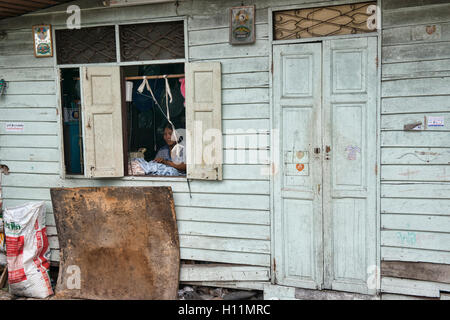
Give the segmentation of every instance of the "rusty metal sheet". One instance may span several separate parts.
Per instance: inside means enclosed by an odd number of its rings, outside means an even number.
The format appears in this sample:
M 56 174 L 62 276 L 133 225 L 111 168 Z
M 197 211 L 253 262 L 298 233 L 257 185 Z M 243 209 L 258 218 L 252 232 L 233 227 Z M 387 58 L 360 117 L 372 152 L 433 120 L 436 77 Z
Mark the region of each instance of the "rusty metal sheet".
M 93 187 L 91 188 L 51 188 L 51 195 L 58 235 L 60 250 L 60 268 L 56 290 L 56 296 L 60 298 L 104 299 L 177 299 L 180 263 L 179 240 L 172 191 L 170 187 Z

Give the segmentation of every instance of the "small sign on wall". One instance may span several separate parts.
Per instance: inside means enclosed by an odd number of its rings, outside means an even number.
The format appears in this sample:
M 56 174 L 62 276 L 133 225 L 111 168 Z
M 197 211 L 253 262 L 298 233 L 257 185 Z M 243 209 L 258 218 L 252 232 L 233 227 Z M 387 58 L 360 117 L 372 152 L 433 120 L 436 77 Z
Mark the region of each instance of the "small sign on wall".
M 234 7 L 230 9 L 230 42 L 232 45 L 241 44 L 250 44 L 255 42 L 255 5 L 247 6 Z
M 24 129 L 24 123 L 18 123 L 14 122 L 16 123 L 6 123 L 5 131 L 8 132 L 22 132 Z
M 444 117 L 442 116 L 429 116 L 428 118 L 427 125 L 430 127 L 443 127 L 444 125 Z
M 51 30 L 51 25 L 36 25 L 32 27 L 33 32 L 34 44 L 34 53 L 35 57 L 39 58 L 44 57 L 52 57 L 53 55 L 52 37 Z

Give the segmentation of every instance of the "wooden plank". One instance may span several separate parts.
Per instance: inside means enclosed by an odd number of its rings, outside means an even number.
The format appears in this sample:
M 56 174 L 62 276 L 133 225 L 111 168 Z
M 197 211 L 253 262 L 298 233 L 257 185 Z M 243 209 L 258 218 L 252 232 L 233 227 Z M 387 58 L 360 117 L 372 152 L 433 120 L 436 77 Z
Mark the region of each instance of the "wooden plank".
M 413 123 L 422 122 L 421 130 L 432 131 L 450 131 L 450 113 L 415 113 L 413 114 L 405 114 L 383 115 L 381 118 L 381 130 L 403 130 L 405 125 Z M 428 126 L 427 124 L 429 117 L 442 117 L 444 120 L 444 126 Z
M 450 252 L 444 251 L 439 251 L 425 250 L 410 248 L 386 247 L 381 246 L 381 254 L 382 260 L 391 261 L 401 261 L 422 262 L 437 263 L 450 264 Z
M 249 239 L 262 240 L 270 240 L 270 226 L 235 224 L 203 222 L 191 221 L 178 221 L 178 231 L 180 235 L 193 236 L 224 237 L 225 238 Z
M 270 167 L 267 165 L 245 165 L 238 164 L 234 165 L 223 165 L 224 179 L 227 180 L 269 180 L 269 171 Z
M 30 54 L 20 55 L 0 56 L 0 69 L 9 68 L 34 68 L 53 67 L 54 63 L 53 59 L 44 59 L 36 58 L 32 53 Z M 26 34 L 32 38 L 32 33 L 28 31 Z
M 181 264 L 180 273 L 180 281 L 268 281 L 270 277 L 270 270 L 264 267 L 242 266 L 219 265 L 213 264 L 204 265 L 200 264 Z
M 450 233 L 439 233 L 425 232 L 405 231 L 383 230 L 381 232 L 381 245 L 386 246 L 407 248 L 422 249 L 433 250 L 450 251 L 449 245 L 450 241 Z
M 14 121 L 18 122 L 25 121 L 35 121 L 56 122 L 58 119 L 57 112 L 57 108 L 14 108 L 8 109 L 4 108 L 6 109 L 1 109 L 0 114 L 0 121 Z
M 233 58 L 246 57 L 261 57 L 269 55 L 267 40 L 256 40 L 255 43 L 250 46 L 231 46 L 227 43 L 221 44 L 205 45 L 190 47 L 189 50 L 189 56 L 193 59 L 200 59 L 204 60 L 213 59 Z
M 219 59 L 210 60 L 211 62 L 216 61 L 221 63 L 222 67 L 222 75 L 238 73 L 255 72 L 269 72 L 270 70 L 269 64 L 269 60 L 267 56 L 262 57 L 241 57 L 230 59 L 223 59 L 217 58 Z M 191 59 L 191 61 L 202 60 L 200 59 Z
M 2 161 L 2 164 L 7 165 L 11 173 L 36 173 L 51 174 L 55 174 L 59 173 L 60 167 L 59 162 L 36 162 L 28 161 L 30 162 L 18 161 Z
M 415 165 L 436 164 L 450 164 L 450 148 L 381 148 L 381 164 L 411 164 Z
M 440 290 L 447 291 L 450 289 L 450 285 L 441 283 L 421 281 L 415 280 L 403 279 L 388 277 L 382 277 L 381 282 L 381 291 L 384 292 L 400 294 L 417 296 L 436 297 L 440 297 Z
M 383 80 L 392 80 L 399 79 L 431 77 L 442 77 L 449 76 L 450 72 L 450 59 L 441 59 L 443 60 L 420 61 L 383 64 L 382 71 L 382 76 Z
M 421 96 L 444 95 L 449 94 L 450 81 L 450 77 L 441 77 L 437 78 L 415 79 L 406 79 L 387 81 L 382 81 L 382 97 L 416 96 Z M 450 42 L 446 45 L 450 48 Z M 450 57 L 450 51 L 449 54 Z
M 61 187 L 61 179 L 59 175 L 52 175 L 48 174 L 44 175 L 40 174 L 31 174 L 27 173 L 25 174 L 15 173 L 11 173 L 8 175 L 2 175 L 2 186 L 21 187 L 38 187 L 42 188 L 57 187 L 55 186 Z M 32 149 L 35 150 L 40 150 L 38 149 Z
M 244 127 L 245 123 L 241 121 L 235 122 L 242 125 L 228 128 L 223 133 L 223 148 L 226 150 L 247 150 L 245 149 L 254 150 L 268 150 L 270 147 L 270 136 L 268 135 L 269 131 L 268 128 L 264 128 L 264 124 L 260 124 L 267 121 L 261 121 L 259 124 L 260 129 L 257 130 L 250 127 Z
M 220 263 L 241 264 L 245 261 L 246 266 L 247 265 L 265 266 L 270 267 L 270 255 L 250 253 L 230 252 L 208 250 L 198 249 L 184 248 L 180 248 L 180 253 L 181 259 L 185 260 L 208 261 Z
M 251 104 L 268 103 L 269 101 L 269 90 L 262 88 L 244 88 L 240 89 L 226 89 L 222 90 L 222 102 L 225 104 L 232 104 L 253 103 Z
M 390 98 L 382 98 L 382 114 L 404 113 L 429 112 L 447 112 L 450 108 L 450 96 L 446 95 L 440 96 L 426 96 L 412 97 Z
M 401 1 L 389 1 L 383 2 L 382 7 L 383 5 L 383 10 L 401 9 L 406 8 L 418 6 L 423 6 L 425 1 L 421 0 L 403 0 Z M 447 0 L 426 0 L 426 5 L 440 4 L 444 4 L 447 3 Z
M 403 45 L 390 46 L 382 48 L 382 62 L 383 64 L 399 62 L 407 62 L 427 60 L 431 60 L 446 59 L 450 58 L 449 42 L 438 42 L 431 45 L 428 43 L 415 43 L 407 45 L 403 44 Z
M 5 147 L 14 147 L 21 146 L 19 147 L 42 148 L 58 148 L 60 141 L 58 135 L 49 136 L 51 135 L 29 135 L 25 136 L 17 135 L 0 135 L 0 146 Z
M 413 199 L 409 198 L 391 199 L 381 198 L 381 212 L 384 213 L 412 214 L 429 215 L 443 215 L 447 216 L 450 215 L 450 200 L 446 199 L 445 200 L 439 199 Z
M 270 254 L 270 241 L 257 240 L 245 239 L 239 239 L 204 236 L 198 236 L 186 235 L 180 234 L 180 247 L 185 248 L 189 248 L 210 250 L 227 251 L 238 252 L 259 253 Z M 184 222 L 179 221 L 179 224 L 183 224 Z
M 222 106 L 222 120 L 243 119 L 270 119 L 270 111 L 269 104 L 265 103 L 259 104 L 228 104 Z
M 383 29 L 382 34 L 382 45 L 384 46 L 391 45 L 408 44 L 416 42 L 429 41 L 446 41 L 450 40 L 450 36 L 448 32 L 450 25 L 449 23 L 441 22 L 443 23 L 433 24 L 436 28 L 435 32 L 431 34 L 427 34 L 427 28 L 431 24 L 421 24 L 413 26 L 409 26 L 393 27 L 387 29 Z
M 6 125 L 10 122 L 0 121 L 0 134 L 7 135 L 52 135 L 57 134 L 59 129 L 59 125 L 55 122 L 28 122 L 20 121 L 23 125 L 23 130 L 11 131 L 6 131 Z
M 0 108 L 10 108 L 14 107 L 23 108 L 56 108 L 56 102 L 57 100 L 55 95 L 6 95 L 2 97 L 2 102 Z
M 393 181 L 433 181 L 450 182 L 450 166 L 446 165 L 388 165 L 383 165 L 381 172 L 381 180 L 384 181 L 388 180 Z
M 55 81 L 9 81 L 7 88 L 4 93 L 6 95 L 52 95 L 56 94 Z
M 381 261 L 381 277 L 390 277 L 411 279 L 435 282 L 450 283 L 450 265 L 444 264 L 437 264 L 417 262 L 389 261 Z
M 238 163 L 247 164 L 270 164 L 271 159 L 270 158 L 270 152 L 268 149 L 264 150 L 254 150 L 256 149 L 249 150 L 231 149 L 229 150 L 224 150 L 223 153 L 224 160 L 224 164 L 240 164 Z
M 449 11 L 450 5 L 447 3 L 439 5 L 435 5 L 426 7 L 426 14 L 424 14 L 424 7 L 420 6 L 409 8 L 401 8 L 397 10 L 383 10 L 383 27 L 388 28 L 394 26 L 404 26 L 422 24 L 427 24 L 438 23 L 444 21 L 448 21 L 449 17 Z
M 270 125 L 270 119 L 234 119 L 232 120 L 223 120 L 223 130 L 228 134 L 234 130 L 242 130 L 242 132 L 246 132 L 253 131 L 255 133 L 263 131 L 269 131 L 271 126 Z
M 0 147 L 0 159 L 4 160 L 27 161 L 59 161 L 60 156 L 60 152 L 58 149 L 44 148 L 40 149 L 34 148 L 33 149 L 27 148 L 8 148 Z
M 180 206 L 176 206 L 176 211 L 177 219 L 181 221 L 203 221 L 208 222 L 233 223 L 263 225 L 270 226 L 270 215 L 269 211 L 255 210 L 224 209 L 218 208 L 185 207 Z
M 263 72 L 237 73 L 229 74 L 222 75 L 222 89 L 229 89 L 252 88 L 269 88 L 269 73 L 265 71 Z
M 38 67 L 34 68 L 30 67 L 26 67 L 24 68 L 5 68 L 1 69 L 2 76 L 9 81 L 46 81 L 55 80 L 55 72 L 53 68 L 45 67 Z M 17 66 L 19 65 L 14 65 Z
M 269 210 L 269 196 L 265 195 L 252 195 L 252 196 L 236 194 L 223 194 L 219 196 L 215 194 L 191 194 L 192 198 L 190 197 L 189 193 L 174 193 L 175 203 L 179 206 L 204 207 L 219 208 L 242 209 Z
M 34 48 L 33 47 L 33 42 L 31 41 L 25 42 L 17 41 L 9 41 L 6 43 L 1 43 L 0 46 L 0 55 L 16 55 L 25 54 L 29 52 L 33 52 Z
M 394 214 L 381 214 L 381 228 L 385 230 L 409 230 L 413 231 L 436 232 L 450 232 L 450 216 L 438 216 L 416 215 Z M 450 244 L 448 249 L 450 250 Z
M 2 195 L 4 199 L 13 199 L 36 200 L 44 200 L 49 201 L 51 200 L 50 195 L 49 189 L 43 188 L 27 188 L 7 187 L 3 187 L 3 193 Z
M 437 198 L 444 199 L 450 199 L 450 184 L 444 183 L 396 183 L 391 184 L 383 183 L 381 186 L 381 197 L 398 198 L 434 198 L 433 201 Z
M 448 137 L 448 132 L 434 132 L 422 131 L 414 132 L 392 131 L 385 131 L 381 133 L 381 147 L 426 147 L 424 148 L 432 147 L 450 147 L 450 140 Z
M 383 293 L 382 295 L 381 293 L 381 300 L 436 300 L 435 298 L 423 297 L 406 295 L 392 294 L 387 293 Z

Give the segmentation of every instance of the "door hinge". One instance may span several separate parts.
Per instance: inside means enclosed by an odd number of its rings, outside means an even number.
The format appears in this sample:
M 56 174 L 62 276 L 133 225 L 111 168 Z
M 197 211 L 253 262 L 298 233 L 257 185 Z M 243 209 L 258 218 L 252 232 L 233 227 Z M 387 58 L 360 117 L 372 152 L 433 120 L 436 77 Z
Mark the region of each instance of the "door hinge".
M 321 184 L 318 184 L 318 194 L 320 195 L 321 188 Z
M 375 165 L 375 174 L 377 177 L 378 173 L 378 167 L 376 163 Z
M 375 60 L 376 64 L 377 69 L 379 65 L 379 62 L 378 55 Z

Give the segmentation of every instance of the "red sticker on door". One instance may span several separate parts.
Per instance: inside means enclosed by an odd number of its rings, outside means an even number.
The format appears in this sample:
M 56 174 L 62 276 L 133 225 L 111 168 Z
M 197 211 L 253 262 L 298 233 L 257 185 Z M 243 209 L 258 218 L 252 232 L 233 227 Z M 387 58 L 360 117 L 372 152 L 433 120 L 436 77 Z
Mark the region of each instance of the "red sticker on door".
M 305 166 L 304 164 L 296 164 L 296 169 L 300 172 L 304 170 Z

